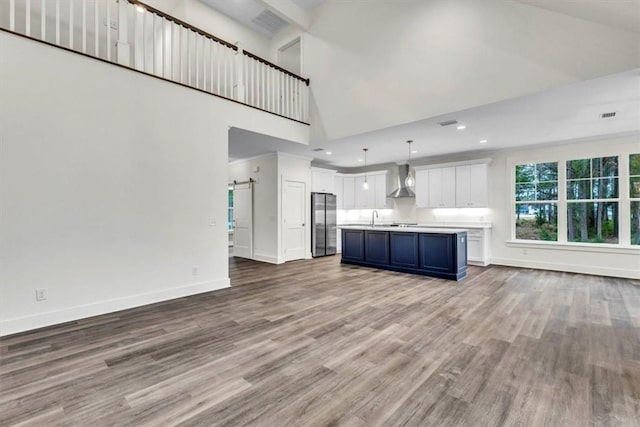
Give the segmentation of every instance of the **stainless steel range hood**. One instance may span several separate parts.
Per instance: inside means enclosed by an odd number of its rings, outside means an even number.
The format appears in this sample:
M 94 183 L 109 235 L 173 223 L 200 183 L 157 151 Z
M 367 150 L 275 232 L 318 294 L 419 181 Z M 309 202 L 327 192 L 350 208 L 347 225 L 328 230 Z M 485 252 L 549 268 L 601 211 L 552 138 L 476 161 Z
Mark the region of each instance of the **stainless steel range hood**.
M 399 165 L 398 170 L 398 178 L 397 189 L 390 193 L 387 197 L 392 198 L 404 198 L 415 197 L 415 193 L 409 188 L 405 184 L 405 180 L 409 172 L 409 164 Z

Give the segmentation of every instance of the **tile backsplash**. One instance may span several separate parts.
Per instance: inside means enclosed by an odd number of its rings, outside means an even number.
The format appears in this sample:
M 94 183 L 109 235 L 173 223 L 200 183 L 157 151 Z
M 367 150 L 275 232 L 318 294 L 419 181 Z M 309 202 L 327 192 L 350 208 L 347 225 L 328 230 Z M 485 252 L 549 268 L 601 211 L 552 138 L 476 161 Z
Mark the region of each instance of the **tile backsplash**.
M 375 222 L 380 224 L 397 222 L 398 223 L 417 223 L 421 224 L 440 223 L 491 223 L 491 210 L 487 208 L 452 208 L 428 209 L 416 208 L 415 203 L 415 199 L 411 198 L 405 199 L 393 199 L 393 208 L 387 209 L 377 209 L 379 215 Z M 338 224 L 361 224 L 370 223 L 373 209 L 338 210 L 337 215 Z

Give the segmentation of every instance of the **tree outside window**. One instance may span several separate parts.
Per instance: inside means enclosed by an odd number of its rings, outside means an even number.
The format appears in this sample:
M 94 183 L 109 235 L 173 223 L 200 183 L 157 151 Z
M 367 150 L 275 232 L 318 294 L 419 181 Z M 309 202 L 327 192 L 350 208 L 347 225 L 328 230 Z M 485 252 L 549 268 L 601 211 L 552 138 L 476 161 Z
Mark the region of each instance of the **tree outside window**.
M 527 240 L 536 240 L 557 241 L 558 213 L 557 205 L 558 193 L 558 162 L 548 162 L 546 163 L 532 163 L 516 165 L 515 170 L 515 221 L 516 239 Z
M 633 245 L 640 245 L 640 154 L 631 154 L 629 157 L 629 195 L 630 199 L 631 243 Z
M 572 242 L 605 243 L 618 243 L 619 239 L 618 219 L 619 215 L 618 156 L 611 156 L 586 159 L 571 160 L 566 162 L 567 206 L 567 241 Z

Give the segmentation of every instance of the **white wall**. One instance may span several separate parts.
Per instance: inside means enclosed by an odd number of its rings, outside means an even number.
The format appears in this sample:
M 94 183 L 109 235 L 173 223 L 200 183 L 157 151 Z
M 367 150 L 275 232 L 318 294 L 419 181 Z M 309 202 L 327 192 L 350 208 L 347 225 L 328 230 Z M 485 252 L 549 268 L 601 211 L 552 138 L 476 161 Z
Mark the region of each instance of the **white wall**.
M 252 178 L 257 181 L 253 186 L 253 255 L 255 260 L 277 263 L 279 251 L 278 244 L 278 189 L 277 185 L 278 169 L 277 155 L 275 153 L 256 158 L 236 161 L 229 164 L 229 182 L 237 181 L 242 182 Z M 242 141 L 234 141 L 231 143 L 242 143 Z M 259 172 L 253 172 L 257 167 Z
M 4 33 L 0 33 L 0 81 L 12 83 L 0 85 L 0 334 L 6 334 L 228 286 L 226 213 L 228 130 L 231 125 L 302 143 L 308 142 L 308 126 L 114 66 Z M 47 288 L 47 301 L 35 302 L 35 288 Z M 209 218 L 214 218 L 217 226 L 209 227 Z M 192 275 L 192 267 L 198 267 L 198 276 Z
M 640 248 L 612 250 L 589 247 L 581 247 L 565 245 L 547 246 L 531 244 L 511 244 L 512 210 L 512 198 L 511 183 L 513 171 L 510 165 L 515 161 L 538 161 L 542 159 L 577 159 L 617 154 L 626 155 L 640 152 L 640 136 L 619 138 L 609 138 L 596 141 L 543 147 L 524 150 L 501 151 L 495 155 L 489 169 L 489 184 L 490 188 L 489 201 L 493 225 L 492 232 L 492 263 L 504 265 L 540 268 L 554 270 L 634 278 L 640 278 Z M 628 230 L 624 214 L 621 213 L 620 230 Z M 621 183 L 620 191 L 627 187 Z M 559 215 L 567 214 L 560 211 Z
M 311 79 L 313 135 L 321 143 L 325 137 L 330 140 L 440 115 L 544 90 L 553 87 L 637 68 L 640 64 L 638 34 L 511 1 L 495 0 L 456 0 L 402 1 L 371 0 L 367 1 L 328 1 L 318 8 L 315 21 L 304 38 L 303 60 L 305 76 Z
M 281 153 L 272 153 L 249 159 L 239 160 L 229 163 L 229 182 L 237 181 L 241 182 L 252 178 L 258 181 L 253 185 L 253 259 L 264 262 L 277 264 L 285 262 L 282 241 L 282 187 L 284 179 L 293 180 L 305 183 L 307 191 L 306 218 L 310 218 L 310 159 L 306 159 Z M 310 249 L 310 228 L 307 226 L 307 243 L 308 250 L 307 258 L 311 258 Z M 231 143 L 243 143 L 235 140 Z M 258 167 L 259 172 L 252 172 Z
M 228 17 L 214 9 L 196 0 L 181 0 L 177 3 L 169 0 L 149 0 L 148 4 L 217 37 L 233 44 L 240 42 L 243 48 L 263 58 L 273 62 L 275 58 L 268 38 Z

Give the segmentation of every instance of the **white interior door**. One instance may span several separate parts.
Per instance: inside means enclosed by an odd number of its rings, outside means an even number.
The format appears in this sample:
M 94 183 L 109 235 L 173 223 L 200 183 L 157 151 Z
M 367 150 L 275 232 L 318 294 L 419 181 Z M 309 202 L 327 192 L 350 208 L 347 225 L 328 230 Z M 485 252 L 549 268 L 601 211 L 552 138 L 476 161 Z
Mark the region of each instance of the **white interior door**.
M 284 260 L 289 261 L 305 258 L 307 246 L 306 241 L 306 186 L 304 182 L 284 180 L 283 185 L 283 204 L 282 208 L 283 218 L 283 244 Z
M 234 208 L 233 214 L 234 218 L 234 236 L 233 255 L 237 257 L 247 258 L 251 259 L 253 256 L 253 220 L 252 215 L 253 211 L 252 206 L 252 184 L 235 185 L 233 192 Z

